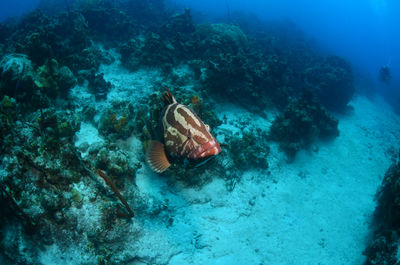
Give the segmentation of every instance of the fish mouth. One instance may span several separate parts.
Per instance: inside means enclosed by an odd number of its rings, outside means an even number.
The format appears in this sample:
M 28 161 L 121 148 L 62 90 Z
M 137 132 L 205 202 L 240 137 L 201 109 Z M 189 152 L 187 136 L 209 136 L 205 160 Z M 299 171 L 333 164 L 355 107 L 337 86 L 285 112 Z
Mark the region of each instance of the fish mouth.
M 201 166 L 209 162 L 209 161 L 214 159 L 221 151 L 220 145 L 215 141 L 210 142 L 212 143 L 209 142 L 202 145 L 194 152 L 192 154 L 190 157 L 191 162 L 193 163 L 196 168 Z
M 221 152 L 221 148 L 219 144 L 214 140 L 215 141 L 208 142 L 204 144 L 199 148 L 198 152 L 196 152 L 195 157 L 197 159 L 205 159 L 216 156 L 217 155 Z

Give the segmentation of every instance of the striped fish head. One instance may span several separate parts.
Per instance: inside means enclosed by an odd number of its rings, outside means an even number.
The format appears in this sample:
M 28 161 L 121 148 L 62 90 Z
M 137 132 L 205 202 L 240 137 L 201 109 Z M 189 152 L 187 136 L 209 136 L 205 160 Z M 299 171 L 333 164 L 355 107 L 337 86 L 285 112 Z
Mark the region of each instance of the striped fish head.
M 164 139 L 166 151 L 172 156 L 185 159 L 188 159 L 195 162 L 203 162 L 217 155 L 221 152 L 221 148 L 215 137 L 211 134 L 209 126 L 205 125 L 201 119 L 191 110 L 187 106 L 180 104 L 175 101 L 175 102 L 166 106 L 162 115 L 162 122 L 164 133 Z
M 216 140 L 215 137 L 214 139 L 204 143 L 193 149 L 192 152 L 188 154 L 188 158 L 191 160 L 202 164 L 219 154 L 221 152 L 221 148 L 219 144 Z

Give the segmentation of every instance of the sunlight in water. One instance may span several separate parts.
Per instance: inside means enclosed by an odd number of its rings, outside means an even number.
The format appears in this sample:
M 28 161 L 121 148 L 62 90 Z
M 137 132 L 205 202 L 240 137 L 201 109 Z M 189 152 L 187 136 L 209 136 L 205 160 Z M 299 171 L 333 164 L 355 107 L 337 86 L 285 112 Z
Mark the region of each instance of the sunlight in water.
M 371 6 L 371 7 L 376 15 L 381 17 L 385 15 L 386 15 L 387 11 L 387 1 L 385 0 L 370 0 Z

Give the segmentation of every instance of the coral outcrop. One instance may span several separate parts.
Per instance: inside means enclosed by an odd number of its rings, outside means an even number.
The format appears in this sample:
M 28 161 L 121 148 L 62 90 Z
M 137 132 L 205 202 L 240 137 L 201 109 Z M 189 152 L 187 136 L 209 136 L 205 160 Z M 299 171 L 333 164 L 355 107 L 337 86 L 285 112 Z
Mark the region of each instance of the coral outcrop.
M 323 105 L 330 110 L 343 111 L 352 97 L 355 91 L 352 71 L 349 63 L 345 60 L 337 56 L 331 56 L 326 58 L 323 62 L 316 64 L 316 65 L 305 70 L 305 82 L 307 86 L 316 96 Z
M 335 137 L 339 135 L 338 126 L 338 120 L 332 117 L 326 110 L 326 109 L 313 99 L 302 98 L 302 99 L 293 101 L 272 123 L 269 134 L 270 139 L 279 142 L 281 148 L 286 152 L 290 159 L 293 159 L 297 151 L 309 147 L 316 139 L 323 138 Z
M 37 69 L 37 76 L 35 80 L 35 84 L 40 90 L 43 94 L 54 98 L 58 96 L 66 97 L 68 94 L 70 89 L 77 84 L 77 81 L 71 70 L 66 66 L 60 66 L 58 62 L 54 59 L 51 59 Z
M 366 249 L 364 253 L 367 257 L 366 265 L 379 264 L 398 264 L 400 261 L 399 254 L 400 248 L 400 162 L 398 161 L 393 163 L 386 173 L 381 185 L 376 194 L 377 206 L 374 215 L 374 233 L 373 240 Z
M 27 56 L 23 54 L 7 54 L 1 59 L 0 64 L 0 74 L 1 78 L 0 83 L 0 88 L 1 94 L 11 96 L 9 97 L 27 98 L 31 96 L 35 93 L 35 86 L 34 82 L 36 78 L 36 75 L 33 68 L 31 60 Z

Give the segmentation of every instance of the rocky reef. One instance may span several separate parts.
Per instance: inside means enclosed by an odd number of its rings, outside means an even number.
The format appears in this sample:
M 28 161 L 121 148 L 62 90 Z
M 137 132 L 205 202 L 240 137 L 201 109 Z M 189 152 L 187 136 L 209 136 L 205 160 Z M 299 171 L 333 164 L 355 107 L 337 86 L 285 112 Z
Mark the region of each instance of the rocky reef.
M 250 106 L 255 111 L 259 110 L 272 101 L 280 108 L 284 108 L 289 102 L 289 98 L 300 97 L 305 92 L 309 91 L 314 94 L 320 103 L 330 110 L 343 111 L 354 93 L 353 75 L 349 63 L 342 58 L 335 56 L 321 57 L 313 53 L 307 45 L 306 41 L 301 39 L 288 45 L 281 36 L 275 36 L 261 30 L 257 34 L 261 32 L 262 36 L 253 36 L 250 32 L 248 36 L 239 26 L 226 23 L 194 25 L 189 9 L 182 14 L 171 16 L 166 22 L 155 30 L 147 32 L 141 37 L 133 38 L 119 47 L 122 58 L 122 62 L 127 68 L 134 70 L 143 65 L 160 68 L 169 73 L 173 67 L 185 62 L 189 64 L 201 85 L 211 93 L 222 96 L 245 106 Z
M 23 94 L 27 96 L 31 96 L 33 91 L 30 88 L 34 86 L 34 73 L 31 61 L 30 61 L 26 55 L 22 54 L 8 54 L 3 57 L 0 62 L 1 78 L 2 85 L 0 86 L 3 88 L 2 92 L 3 94 L 15 97 L 18 95 Z M 25 88 L 23 90 L 20 88 Z
M 339 135 L 338 124 L 338 120 L 332 117 L 322 105 L 313 99 L 304 97 L 293 101 L 273 122 L 269 132 L 269 136 L 271 140 L 279 142 L 280 146 L 288 155 L 289 159 L 293 159 L 297 151 L 309 147 L 316 139 L 333 138 Z
M 72 5 L 63 6 L 50 1 L 41 1 L 41 10 L 36 10 L 22 17 L 18 23 L 0 23 L 0 142 L 1 158 L 0 175 L 0 254 L 11 264 L 40 264 L 40 251 L 57 243 L 61 249 L 78 244 L 88 255 L 79 263 L 96 264 L 126 264 L 138 261 L 150 264 L 160 263 L 156 252 L 143 254 L 140 245 L 146 226 L 146 217 L 164 228 L 173 225 L 175 211 L 166 200 L 142 193 L 136 179 L 138 173 L 149 176 L 143 156 L 150 140 L 159 138 L 159 121 L 162 108 L 160 94 L 168 87 L 179 101 L 195 111 L 211 129 L 223 146 L 223 152 L 205 166 L 197 167 L 176 162 L 160 179 L 167 177 L 167 187 L 180 186 L 199 190 L 214 179 L 222 179 L 228 191 L 233 191 L 246 171 L 261 171 L 268 175 L 271 142 L 276 140 L 291 159 L 299 149 L 308 148 L 318 139 L 338 136 L 338 121 L 326 110 L 342 110 L 348 103 L 354 92 L 350 65 L 340 57 L 319 57 L 301 40 L 288 44 L 283 37 L 261 28 L 256 34 L 239 23 L 196 24 L 189 9 L 174 15 L 164 7 L 163 1 L 74 1 Z M 250 120 L 230 122 L 216 111 L 216 106 L 225 102 L 237 104 L 254 114 L 264 117 L 264 110 L 274 108 L 278 114 L 270 129 L 254 125 Z M 112 78 L 104 68 L 115 74 Z
M 373 227 L 374 231 L 373 240 L 366 249 L 364 253 L 367 258 L 365 264 L 369 265 L 374 264 L 398 264 L 400 261 L 399 254 L 400 232 L 400 163 L 398 158 L 387 171 L 381 185 L 376 194 L 377 207 L 375 208 Z
M 305 81 L 307 88 L 311 90 L 325 107 L 331 110 L 343 111 L 352 97 L 355 91 L 352 71 L 349 63 L 345 60 L 337 56 L 329 56 L 322 62 L 305 70 Z

